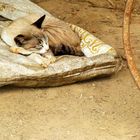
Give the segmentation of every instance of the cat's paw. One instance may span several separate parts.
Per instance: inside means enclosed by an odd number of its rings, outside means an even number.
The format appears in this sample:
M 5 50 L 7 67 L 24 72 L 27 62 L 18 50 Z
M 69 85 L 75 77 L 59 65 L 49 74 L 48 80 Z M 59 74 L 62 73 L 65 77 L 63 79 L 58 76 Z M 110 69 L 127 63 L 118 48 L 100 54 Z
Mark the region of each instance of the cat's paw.
M 52 57 L 48 59 L 49 58 L 44 58 L 44 59 L 41 64 L 42 67 L 46 68 L 51 64 L 56 62 L 56 59 L 53 55 Z
M 43 61 L 39 64 L 44 68 L 47 68 L 50 64 L 51 62 L 47 60 L 41 60 Z
M 52 56 L 50 59 L 50 63 L 54 63 L 56 61 L 56 57 Z

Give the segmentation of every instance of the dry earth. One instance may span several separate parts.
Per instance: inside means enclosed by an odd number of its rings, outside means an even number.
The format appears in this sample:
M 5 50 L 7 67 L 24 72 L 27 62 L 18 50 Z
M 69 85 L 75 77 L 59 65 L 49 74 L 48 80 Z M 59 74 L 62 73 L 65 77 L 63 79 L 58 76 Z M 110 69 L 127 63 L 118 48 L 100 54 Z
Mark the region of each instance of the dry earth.
M 111 77 L 93 80 L 66 86 L 53 88 L 33 89 L 6 87 L 0 89 L 0 140 L 140 140 L 140 92 L 136 86 L 125 63 L 124 64 L 123 69 Z M 119 53 L 124 57 L 122 45 L 122 22 L 125 0 L 48 0 L 32 0 L 37 4 L 47 10 L 55 16 L 66 21 L 80 26 L 86 29 L 104 41 L 116 48 Z M 140 71 L 140 50 L 139 46 L 140 40 L 140 0 L 137 0 L 132 20 L 131 29 L 132 43 L 136 60 L 139 69 Z

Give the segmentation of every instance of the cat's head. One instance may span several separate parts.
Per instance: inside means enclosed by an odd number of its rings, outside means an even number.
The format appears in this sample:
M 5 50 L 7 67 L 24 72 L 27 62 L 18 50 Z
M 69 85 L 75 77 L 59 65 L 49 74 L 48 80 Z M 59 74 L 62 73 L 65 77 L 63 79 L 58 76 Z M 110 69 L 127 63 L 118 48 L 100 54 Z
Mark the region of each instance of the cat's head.
M 36 49 L 39 50 L 43 49 L 44 50 L 48 50 L 49 48 L 48 42 L 48 38 L 44 33 L 41 27 L 42 27 L 42 24 L 45 18 L 45 15 L 41 17 L 36 21 L 28 26 L 27 27 L 24 31 L 23 29 L 22 32 L 16 36 L 15 35 L 14 40 L 17 46 L 19 47 L 23 47 L 23 48 L 28 50 L 32 50 Z

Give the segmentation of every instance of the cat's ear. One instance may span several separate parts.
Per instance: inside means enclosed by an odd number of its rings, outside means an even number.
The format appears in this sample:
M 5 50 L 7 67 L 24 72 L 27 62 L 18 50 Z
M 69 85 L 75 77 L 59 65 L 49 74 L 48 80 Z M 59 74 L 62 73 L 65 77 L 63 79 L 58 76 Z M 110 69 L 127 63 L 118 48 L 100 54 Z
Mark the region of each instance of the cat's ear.
M 17 35 L 14 39 L 15 43 L 19 46 L 20 46 L 24 43 L 25 39 L 25 36 L 21 34 Z
M 41 28 L 41 27 L 46 15 L 44 15 L 41 17 L 36 21 L 31 25 L 33 25 L 37 27 L 37 28 Z

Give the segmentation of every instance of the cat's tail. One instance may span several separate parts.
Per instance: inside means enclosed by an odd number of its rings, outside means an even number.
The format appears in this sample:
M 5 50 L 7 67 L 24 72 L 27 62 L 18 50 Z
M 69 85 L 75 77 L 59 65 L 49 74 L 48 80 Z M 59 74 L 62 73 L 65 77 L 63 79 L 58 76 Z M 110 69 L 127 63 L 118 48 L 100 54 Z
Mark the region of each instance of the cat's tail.
M 74 47 L 70 46 L 72 47 L 69 46 L 61 45 L 60 46 L 54 47 L 55 46 L 50 46 L 50 48 L 55 56 L 64 55 L 69 55 L 82 56 L 84 55 L 82 51 L 81 50 L 80 46 Z

